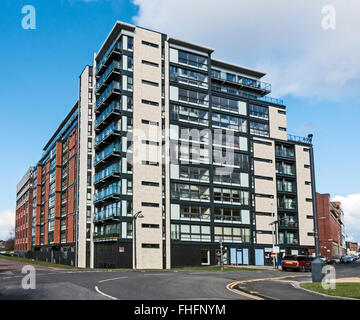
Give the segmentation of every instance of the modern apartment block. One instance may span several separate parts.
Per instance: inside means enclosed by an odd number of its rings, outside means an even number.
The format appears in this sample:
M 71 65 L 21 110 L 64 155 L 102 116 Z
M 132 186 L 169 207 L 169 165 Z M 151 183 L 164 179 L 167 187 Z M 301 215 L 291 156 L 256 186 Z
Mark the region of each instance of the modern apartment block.
M 338 259 L 347 252 L 346 251 L 344 222 L 344 214 L 341 207 L 341 202 L 336 202 L 330 201 L 330 194 L 324 194 L 316 193 L 317 212 L 319 239 L 319 245 L 320 255 L 326 257 L 330 261 L 334 259 Z
M 31 250 L 32 219 L 32 208 L 33 202 L 32 198 L 33 188 L 33 182 L 34 168 L 30 167 L 20 181 L 17 186 L 16 204 L 15 225 L 15 233 L 14 252 L 18 255 L 24 256 L 27 252 Z
M 35 168 L 32 209 L 32 256 L 36 259 L 84 267 L 91 267 L 90 249 L 91 235 L 92 183 L 93 167 L 92 162 L 93 140 L 93 74 L 92 67 L 86 66 L 80 77 L 80 86 L 79 99 L 72 108 L 53 135 L 44 147 L 42 156 Z
M 269 97 L 271 85 L 262 81 L 266 73 L 212 58 L 214 49 L 170 37 L 164 34 L 118 21 L 99 50 L 94 56 L 93 67 L 87 65 L 80 77 L 79 99 L 45 147 L 43 155 L 34 172 L 32 251 L 35 257 L 79 266 L 102 267 L 125 267 L 158 269 L 185 266 L 220 264 L 220 241 L 223 246 L 225 264 L 268 264 L 275 243 L 283 254 L 310 254 L 314 252 L 314 208 L 311 152 L 312 148 L 311 140 L 287 135 L 286 108 L 282 100 Z
M 260 80 L 266 73 L 212 58 L 213 49 L 169 37 L 164 34 L 124 23 L 117 22 L 94 59 L 95 104 L 94 177 L 94 267 L 109 267 L 164 268 L 183 266 L 207 265 L 219 263 L 219 241 L 223 241 L 225 262 L 229 264 L 251 264 L 262 265 L 268 263 L 274 242 L 279 245 L 282 253 L 311 254 L 314 250 L 314 206 L 310 151 L 312 147 L 310 139 L 287 135 L 286 108 L 281 100 L 270 98 L 271 85 Z

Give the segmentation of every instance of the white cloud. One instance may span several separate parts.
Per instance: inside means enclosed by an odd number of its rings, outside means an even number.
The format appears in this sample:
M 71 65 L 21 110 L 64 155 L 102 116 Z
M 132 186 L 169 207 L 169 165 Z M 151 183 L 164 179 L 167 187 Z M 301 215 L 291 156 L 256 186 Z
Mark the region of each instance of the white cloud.
M 333 198 L 332 201 L 340 201 L 342 204 L 342 208 L 344 212 L 345 230 L 350 240 L 351 241 L 355 241 L 360 243 L 360 194 L 352 194 L 347 196 L 342 196 L 338 195 Z
M 11 231 L 13 236 L 14 235 L 15 221 L 15 212 L 12 210 L 6 210 L 0 213 L 0 240 L 6 240 L 10 237 L 10 233 Z
M 224 0 L 220 1 L 194 0 L 133 0 L 134 4 L 139 6 L 139 15 L 132 20 L 138 25 L 156 30 L 178 38 L 216 48 L 214 55 L 217 58 L 259 69 L 268 73 L 266 79 L 272 83 L 274 95 L 291 94 L 297 96 L 306 96 L 313 99 L 332 99 L 350 95 L 356 95 L 360 81 L 360 43 L 358 39 L 360 2 L 356 0 L 324 0 L 318 1 L 290 0 Z M 323 15 L 321 11 L 324 5 L 334 5 L 336 12 L 336 30 L 326 30 L 322 28 Z

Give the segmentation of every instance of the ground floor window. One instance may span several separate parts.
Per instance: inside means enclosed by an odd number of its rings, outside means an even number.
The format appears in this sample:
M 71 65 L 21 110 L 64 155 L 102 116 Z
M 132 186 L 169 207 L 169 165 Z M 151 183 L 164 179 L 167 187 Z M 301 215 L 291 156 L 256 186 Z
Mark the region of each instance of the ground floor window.
M 204 249 L 202 249 L 201 252 L 201 264 L 204 265 L 210 265 L 210 250 Z

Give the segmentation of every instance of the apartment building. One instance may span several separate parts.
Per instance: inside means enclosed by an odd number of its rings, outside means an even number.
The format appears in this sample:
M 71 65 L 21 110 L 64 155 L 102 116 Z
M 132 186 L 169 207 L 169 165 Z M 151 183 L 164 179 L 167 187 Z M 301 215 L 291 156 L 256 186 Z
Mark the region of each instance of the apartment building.
M 273 245 L 277 244 L 283 254 L 310 254 L 314 252 L 314 210 L 315 204 L 312 174 L 311 139 L 287 135 L 286 108 L 282 100 L 269 97 L 271 85 L 262 81 L 266 73 L 212 58 L 214 49 L 170 37 L 164 34 L 121 22 L 117 22 L 94 58 L 94 98 L 93 183 L 94 201 L 92 246 L 95 267 L 130 267 L 155 269 L 216 264 L 220 262 L 220 240 L 224 247 L 224 260 L 226 264 L 263 265 L 269 263 Z
M 319 237 L 319 245 L 320 255 L 326 257 L 330 261 L 334 259 L 338 259 L 346 253 L 344 218 L 344 214 L 341 207 L 341 202 L 330 201 L 330 194 L 324 194 L 316 193 L 317 213 Z
M 14 254 L 21 256 L 25 256 L 27 252 L 31 250 L 32 219 L 32 211 L 33 199 L 32 201 L 33 184 L 34 168 L 30 167 L 20 181 L 17 186 L 16 202 L 15 225 Z
M 93 71 L 91 66 L 86 66 L 79 79 L 79 99 L 46 144 L 41 158 L 35 166 L 32 208 L 32 250 L 31 255 L 35 259 L 81 267 L 92 267 L 90 255 L 92 203 L 92 183 L 93 167 L 92 162 L 93 140 Z

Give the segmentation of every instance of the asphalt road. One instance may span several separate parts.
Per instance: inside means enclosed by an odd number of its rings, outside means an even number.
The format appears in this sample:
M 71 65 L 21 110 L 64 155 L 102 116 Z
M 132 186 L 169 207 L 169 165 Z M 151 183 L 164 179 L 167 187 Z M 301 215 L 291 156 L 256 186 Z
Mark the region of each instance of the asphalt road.
M 23 289 L 21 285 L 24 275 L 20 272 L 25 263 L 17 262 L 0 258 L 0 300 L 16 299 L 37 300 L 41 299 L 52 300 L 64 299 L 69 300 L 112 300 L 116 299 L 135 300 L 161 300 L 184 299 L 205 300 L 218 299 L 231 299 L 250 300 L 255 298 L 245 292 L 255 292 L 270 299 L 324 299 L 324 297 L 298 289 L 293 286 L 293 281 L 311 280 L 311 273 L 285 272 L 276 270 L 236 271 L 217 272 L 213 271 L 149 271 L 145 272 L 96 270 L 74 270 L 50 268 L 42 266 L 34 266 L 36 270 L 36 289 Z M 345 277 L 360 276 L 360 263 L 336 266 L 337 276 Z M 229 288 L 229 284 L 234 284 L 233 289 Z M 242 283 L 234 285 L 240 281 Z M 239 286 L 241 291 L 237 290 Z

